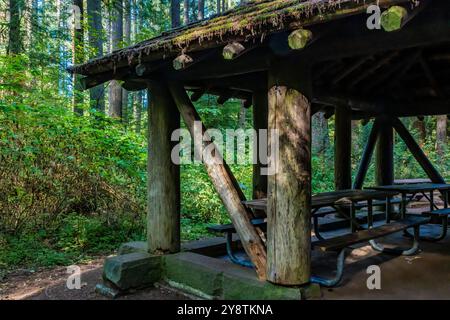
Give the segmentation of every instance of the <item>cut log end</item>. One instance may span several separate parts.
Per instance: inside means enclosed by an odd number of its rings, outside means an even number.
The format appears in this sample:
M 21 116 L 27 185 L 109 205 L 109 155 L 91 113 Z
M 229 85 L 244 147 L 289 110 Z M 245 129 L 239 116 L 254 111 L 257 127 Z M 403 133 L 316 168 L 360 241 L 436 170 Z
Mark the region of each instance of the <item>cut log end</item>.
M 390 32 L 395 31 L 401 29 L 408 16 L 408 13 L 406 9 L 400 6 L 392 6 L 387 10 L 382 13 L 381 18 L 381 25 L 382 27 L 386 32 Z
M 223 58 L 226 60 L 233 60 L 237 58 L 239 56 L 245 51 L 245 47 L 241 44 L 237 42 L 234 42 L 224 47 L 223 52 Z
M 173 68 L 176 70 L 182 70 L 186 68 L 191 64 L 193 63 L 193 59 L 189 56 L 185 54 L 181 54 L 181 55 L 174 59 L 173 62 Z
M 135 68 L 136 75 L 141 76 L 143 76 L 146 70 L 146 66 L 143 64 L 138 64 Z
M 289 47 L 294 50 L 299 50 L 304 49 L 311 40 L 313 36 L 311 31 L 303 29 L 299 29 L 294 31 L 289 35 L 288 40 Z

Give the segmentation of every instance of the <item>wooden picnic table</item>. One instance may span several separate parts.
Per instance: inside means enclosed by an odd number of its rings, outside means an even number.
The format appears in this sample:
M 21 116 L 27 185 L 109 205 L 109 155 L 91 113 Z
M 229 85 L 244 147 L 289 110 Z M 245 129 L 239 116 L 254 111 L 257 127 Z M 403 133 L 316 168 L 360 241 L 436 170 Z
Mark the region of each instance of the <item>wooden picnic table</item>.
M 421 193 L 430 203 L 430 210 L 439 209 L 434 203 L 434 191 L 440 191 L 443 195 L 445 208 L 449 207 L 448 206 L 448 194 L 450 191 L 450 184 L 419 183 L 421 184 L 411 184 L 395 185 L 375 186 L 366 188 L 367 190 L 384 191 L 393 191 L 401 194 L 402 198 L 401 212 L 403 219 L 406 215 L 406 207 L 409 202 L 413 199 L 416 194 Z M 429 195 L 426 194 L 428 191 Z
M 368 213 L 368 222 L 370 226 L 373 222 L 373 200 L 387 200 L 387 210 L 390 206 L 389 204 L 391 198 L 400 193 L 395 191 L 377 190 L 361 190 L 350 189 L 344 190 L 316 194 L 312 196 L 311 203 L 311 207 L 313 210 L 313 214 L 321 208 L 328 207 L 332 207 L 339 211 L 341 215 L 350 220 L 350 224 L 352 232 L 355 232 L 358 227 L 360 227 L 356 220 L 356 210 L 355 205 L 363 201 L 367 201 Z M 254 200 L 244 201 L 243 204 L 249 208 L 256 210 L 263 210 L 267 212 L 267 198 Z M 350 218 L 343 208 L 350 208 Z M 387 216 L 391 213 L 387 211 Z

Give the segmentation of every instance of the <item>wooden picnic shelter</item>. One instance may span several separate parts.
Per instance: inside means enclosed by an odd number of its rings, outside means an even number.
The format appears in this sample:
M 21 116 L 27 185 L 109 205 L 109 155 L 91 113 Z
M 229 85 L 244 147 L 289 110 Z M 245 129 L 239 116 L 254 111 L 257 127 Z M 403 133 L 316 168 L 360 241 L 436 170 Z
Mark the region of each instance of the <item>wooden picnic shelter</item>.
M 88 89 L 111 80 L 120 80 L 124 88 L 131 91 L 147 89 L 150 93 L 149 119 L 148 188 L 148 237 L 149 251 L 154 254 L 177 253 L 180 249 L 180 168 L 170 160 L 175 142 L 171 141 L 172 132 L 180 126 L 180 118 L 194 135 L 194 121 L 201 121 L 193 103 L 205 94 L 216 95 L 219 105 L 232 98 L 244 99 L 246 107 L 253 106 L 254 129 L 276 129 L 279 133 L 279 172 L 266 176 L 260 174 L 261 163 L 254 166 L 254 198 L 267 198 L 267 235 L 251 222 L 255 214 L 241 202 L 247 200 L 227 164 L 205 164 L 207 172 L 225 207 L 259 278 L 281 285 L 303 285 L 311 280 L 311 115 L 324 111 L 327 118 L 335 116 L 335 190 L 362 189 L 371 159 L 375 153 L 377 185 L 391 185 L 394 181 L 394 128 L 433 183 L 446 183 L 401 121 L 401 117 L 419 117 L 450 114 L 450 2 L 437 0 L 358 0 L 264 0 L 252 1 L 217 16 L 166 32 L 157 37 L 117 51 L 86 63 L 69 67 L 81 88 Z M 351 168 L 352 120 L 374 122 L 354 181 Z M 379 5 L 381 15 L 374 28 L 367 26 L 372 14 L 366 11 L 372 5 Z

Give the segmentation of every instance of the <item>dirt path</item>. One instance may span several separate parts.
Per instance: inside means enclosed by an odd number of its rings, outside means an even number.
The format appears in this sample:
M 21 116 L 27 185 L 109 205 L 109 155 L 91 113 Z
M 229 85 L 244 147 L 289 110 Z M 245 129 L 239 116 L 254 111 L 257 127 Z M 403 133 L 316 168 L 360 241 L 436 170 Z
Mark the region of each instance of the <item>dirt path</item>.
M 87 264 L 79 265 L 81 269 L 81 279 L 82 287 L 78 290 L 71 290 L 67 288 L 66 283 L 68 275 L 66 267 L 60 267 L 33 272 L 25 270 L 20 270 L 10 274 L 0 282 L 0 300 L 106 300 L 107 298 L 95 292 L 95 285 L 102 282 L 102 270 L 103 258 L 94 260 Z M 188 298 L 169 290 L 161 288 L 148 288 L 150 289 L 141 290 L 116 298 L 119 300 L 182 300 Z

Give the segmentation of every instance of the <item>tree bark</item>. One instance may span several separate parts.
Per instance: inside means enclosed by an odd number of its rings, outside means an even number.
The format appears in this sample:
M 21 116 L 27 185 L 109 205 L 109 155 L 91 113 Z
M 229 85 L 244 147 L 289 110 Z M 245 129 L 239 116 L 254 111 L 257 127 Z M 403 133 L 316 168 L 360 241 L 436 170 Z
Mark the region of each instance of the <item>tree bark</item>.
M 269 191 L 267 217 L 267 251 L 268 257 L 267 274 L 268 280 L 276 284 L 289 285 L 300 285 L 310 282 L 310 268 L 311 260 L 310 256 L 311 240 L 310 226 L 311 194 L 311 156 L 310 152 L 311 136 L 311 110 L 310 105 L 306 97 L 295 89 L 291 89 L 285 86 L 273 86 L 269 92 L 269 130 L 278 130 L 279 136 L 279 156 L 276 165 L 276 173 L 268 177 L 268 185 Z M 270 140 L 269 144 L 271 153 L 276 151 Z
M 184 25 L 190 24 L 189 23 L 189 0 L 184 0 L 183 7 L 183 21 Z
M 171 154 L 176 142 L 171 142 L 171 136 L 174 130 L 178 129 L 180 124 L 180 115 L 167 87 L 166 85 L 152 85 L 149 89 L 152 95 L 152 99 L 148 109 L 148 120 L 149 125 L 148 130 L 149 135 L 148 146 L 148 223 L 147 233 L 149 253 L 156 254 L 174 253 L 180 251 L 180 170 L 179 165 L 175 165 L 171 158 Z
M 131 0 L 123 0 L 124 2 L 124 39 L 125 45 L 131 45 Z M 127 90 L 122 88 L 122 106 L 123 124 L 129 124 L 130 118 L 129 98 L 129 94 Z
M 87 0 L 88 29 L 88 33 L 90 50 L 91 54 L 89 58 L 91 59 L 103 56 L 103 36 L 102 15 L 101 0 Z M 104 113 L 105 109 L 104 92 L 105 88 L 103 84 L 102 84 L 94 88 L 90 89 L 90 107 L 100 112 Z
M 204 161 L 205 168 L 228 213 L 237 232 L 244 248 L 254 265 L 259 278 L 263 281 L 266 277 L 266 251 L 262 240 L 258 234 L 255 228 L 250 221 L 252 215 L 250 211 L 246 209 L 242 203 L 242 197 L 234 178 L 214 143 L 215 142 L 204 142 L 200 143 L 194 143 L 194 147 L 198 154 L 202 154 L 205 147 L 213 148 L 215 152 L 211 152 L 211 157 L 214 161 Z M 182 117 L 193 138 L 196 139 L 197 134 L 194 130 L 194 123 L 201 120 L 184 88 L 178 84 L 174 83 L 169 85 L 170 90 Z M 205 135 L 206 129 L 201 123 L 201 130 L 198 134 Z
M 13 55 L 18 54 L 22 51 L 22 37 L 20 27 L 21 29 L 20 18 L 21 0 L 9 0 L 9 10 L 10 14 L 9 27 L 9 39 L 8 43 L 7 52 L 9 55 Z
M 172 28 L 176 28 L 180 26 L 181 25 L 180 20 L 180 0 L 171 0 L 171 22 Z
M 144 92 L 140 91 L 136 93 L 135 110 L 135 119 L 136 117 L 135 124 L 135 132 L 138 134 L 140 134 L 141 130 L 142 116 L 142 109 L 143 93 Z
M 75 21 L 73 28 L 74 28 L 73 45 L 73 64 L 80 64 L 84 62 L 84 7 L 83 0 L 73 0 L 73 5 L 79 8 L 80 14 L 80 19 L 79 23 Z M 83 93 L 76 89 L 74 89 L 73 100 L 73 104 L 74 112 L 79 115 L 83 115 L 83 110 L 82 106 L 83 102 Z M 81 75 L 75 74 L 74 73 L 73 78 L 74 85 L 78 83 Z
M 328 149 L 330 142 L 329 143 L 328 121 L 325 117 L 325 112 L 317 112 L 312 118 L 312 150 L 313 154 L 322 154 Z
M 198 0 L 198 19 L 199 21 L 204 19 L 205 7 L 205 5 L 204 0 Z
M 441 116 L 437 116 L 436 123 L 436 151 L 439 156 L 444 157 L 447 147 L 447 122 L 448 120 L 447 115 L 439 115 Z
M 122 0 L 114 0 L 113 3 L 111 18 L 111 43 L 112 51 L 119 49 L 122 41 L 123 41 L 123 5 Z M 109 99 L 109 116 L 116 118 L 122 118 L 123 115 L 122 111 L 123 99 L 122 88 L 116 79 L 110 82 Z

